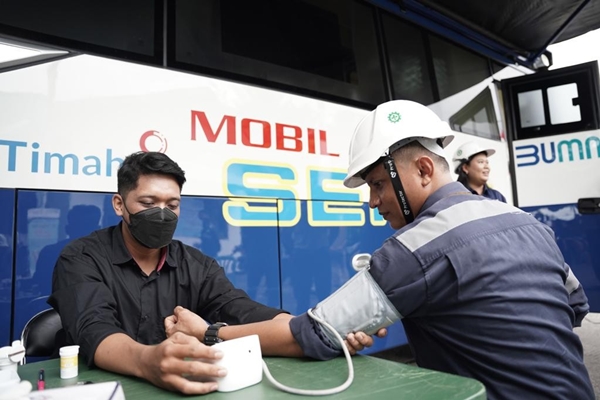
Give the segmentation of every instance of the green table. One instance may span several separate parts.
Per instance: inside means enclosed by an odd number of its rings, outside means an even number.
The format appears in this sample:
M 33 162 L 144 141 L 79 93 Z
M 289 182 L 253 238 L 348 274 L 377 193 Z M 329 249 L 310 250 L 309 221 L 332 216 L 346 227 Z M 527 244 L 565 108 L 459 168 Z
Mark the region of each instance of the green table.
M 355 379 L 352 385 L 345 391 L 335 395 L 321 397 L 340 399 L 408 399 L 414 400 L 419 399 L 472 400 L 486 399 L 485 387 L 476 380 L 429 370 L 367 356 L 354 356 Z M 45 369 L 46 389 L 72 385 L 79 381 L 100 382 L 118 380 L 122 383 L 127 400 L 154 400 L 180 398 L 201 398 L 205 400 L 220 399 L 231 400 L 300 398 L 300 396 L 283 392 L 272 386 L 264 375 L 261 383 L 235 392 L 223 393 L 217 392 L 202 396 L 186 396 L 166 391 L 156 387 L 143 380 L 95 369 L 90 370 L 79 360 L 79 377 L 69 380 L 61 380 L 59 373 L 59 361 L 55 359 L 20 366 L 18 371 L 21 379 L 29 380 L 35 389 L 39 369 Z M 341 357 L 330 361 L 316 361 L 305 359 L 267 357 L 265 360 L 273 377 L 285 385 L 307 389 L 321 389 L 330 388 L 341 384 L 347 379 L 347 367 L 345 358 Z

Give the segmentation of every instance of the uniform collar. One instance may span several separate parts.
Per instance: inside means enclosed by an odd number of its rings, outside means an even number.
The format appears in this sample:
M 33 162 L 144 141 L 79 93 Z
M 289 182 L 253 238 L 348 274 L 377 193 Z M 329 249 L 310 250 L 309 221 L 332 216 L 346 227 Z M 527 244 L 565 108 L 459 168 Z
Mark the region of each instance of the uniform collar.
M 485 196 L 485 195 L 488 191 L 489 188 L 487 184 L 484 184 L 483 190 L 481 196 Z M 477 190 L 472 189 L 469 185 L 465 185 L 465 186 L 471 193 L 477 195 L 481 195 L 475 191 Z
M 122 232 L 122 226 L 123 222 L 122 221 L 117 225 L 112 227 L 112 263 L 118 265 L 125 264 L 132 261 L 133 259 L 127 248 L 126 248 Z M 175 259 L 176 248 L 171 242 L 166 249 L 166 257 L 165 264 L 171 267 L 177 267 L 176 257 Z
M 420 214 L 440 200 L 444 198 L 452 195 L 463 194 L 469 194 L 464 185 L 458 182 L 451 182 L 441 187 L 428 197 L 424 204 L 419 213 Z

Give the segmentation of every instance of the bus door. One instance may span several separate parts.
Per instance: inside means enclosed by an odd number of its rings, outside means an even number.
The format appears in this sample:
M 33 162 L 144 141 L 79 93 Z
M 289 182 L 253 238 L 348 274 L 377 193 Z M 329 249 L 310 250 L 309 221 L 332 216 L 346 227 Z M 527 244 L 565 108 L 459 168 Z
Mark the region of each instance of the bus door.
M 514 204 L 550 226 L 555 232 L 559 246 L 566 260 L 582 284 L 588 297 L 591 311 L 600 312 L 600 124 L 598 63 L 595 61 L 570 67 L 503 80 L 502 87 L 511 164 Z

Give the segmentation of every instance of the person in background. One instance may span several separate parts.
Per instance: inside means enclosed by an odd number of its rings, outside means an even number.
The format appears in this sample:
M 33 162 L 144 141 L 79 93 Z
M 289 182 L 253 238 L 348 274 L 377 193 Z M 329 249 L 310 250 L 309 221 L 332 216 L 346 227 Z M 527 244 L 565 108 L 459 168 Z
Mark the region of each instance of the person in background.
M 87 235 L 100 228 L 101 210 L 97 206 L 91 205 L 76 205 L 67 213 L 67 223 L 65 226 L 65 231 L 68 237 L 56 243 L 45 246 L 40 252 L 36 265 L 36 269 L 32 278 L 33 283 L 37 286 L 40 296 L 48 296 L 51 292 L 53 270 L 57 260 L 63 248 L 70 242 L 76 239 Z
M 485 385 L 488 399 L 595 399 L 593 388 L 583 360 L 582 343 L 572 327 L 579 326 L 590 308 L 584 290 L 563 257 L 550 228 L 523 211 L 507 204 L 472 195 L 462 184 L 453 181 L 443 150 L 454 137 L 447 124 L 427 107 L 411 101 L 398 100 L 381 104 L 359 123 L 351 140 L 348 173 L 344 181 L 345 187 L 356 188 L 366 183 L 370 189 L 369 206 L 376 209 L 396 232 L 372 255 L 369 272 L 401 316 L 405 332 L 418 366 L 477 379 Z M 305 353 L 320 359 L 334 357 L 339 352 L 325 339 L 315 340 L 323 335 L 323 328 L 305 313 L 290 320 L 292 332 Z
M 154 152 L 139 152 L 126 157 L 118 171 L 118 193 L 111 198 L 114 211 L 122 220 L 118 225 L 99 230 L 67 244 L 60 254 L 54 270 L 52 293 L 47 302 L 60 314 L 66 343 L 79 345 L 88 365 L 123 374 L 137 376 L 163 388 L 188 394 L 202 394 L 217 390 L 217 383 L 192 381 L 183 376 L 218 378 L 226 375 L 227 370 L 199 359 L 215 360 L 223 356 L 208 345 L 222 341 L 254 334 L 259 335 L 263 355 L 304 356 L 303 352 L 290 332 L 289 320 L 293 317 L 282 310 L 265 306 L 250 299 L 245 292 L 234 287 L 216 261 L 198 250 L 173 239 L 180 212 L 181 190 L 186 180 L 184 171 L 165 154 Z M 373 344 L 373 338 L 359 332 L 345 338 L 351 354 Z M 385 329 L 377 333 L 384 337 Z
M 489 187 L 487 184 L 489 177 L 490 170 L 488 157 L 492 156 L 496 150 L 489 148 L 485 148 L 473 140 L 462 145 L 456 150 L 452 159 L 455 173 L 458 175 L 458 182 L 462 183 L 466 188 L 474 194 L 480 195 L 487 198 L 501 201 L 506 203 L 505 197 L 498 191 Z

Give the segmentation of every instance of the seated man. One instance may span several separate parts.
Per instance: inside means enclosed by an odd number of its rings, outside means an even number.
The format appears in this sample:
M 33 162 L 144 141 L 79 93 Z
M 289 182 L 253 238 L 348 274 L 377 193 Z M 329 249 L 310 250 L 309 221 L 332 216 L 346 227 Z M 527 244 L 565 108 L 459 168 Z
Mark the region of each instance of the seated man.
M 224 376 L 227 372 L 212 364 L 186 360 L 192 358 L 216 359 L 223 356 L 203 343 L 255 334 L 259 334 L 263 355 L 302 356 L 303 352 L 290 332 L 289 321 L 293 317 L 281 310 L 268 307 L 251 300 L 243 291 L 235 288 L 215 260 L 173 238 L 180 211 L 180 193 L 186 179 L 180 167 L 163 153 L 134 153 L 126 158 L 118 172 L 118 193 L 113 196 L 114 211 L 124 220 L 119 225 L 100 230 L 70 243 L 64 248 L 55 266 L 52 294 L 48 301 L 60 314 L 68 343 L 81 345 L 81 352 L 89 364 L 111 371 L 143 378 L 160 387 L 189 394 L 201 394 L 216 390 L 218 384 L 197 382 L 182 378 L 183 374 L 211 377 Z M 234 325 L 212 330 L 205 337 L 206 329 L 191 336 L 174 330 L 168 339 L 165 332 L 174 324 L 181 309 L 175 306 L 187 307 L 206 320 Z M 371 345 L 372 337 L 359 333 L 346 338 L 351 353 Z M 164 320 L 175 312 L 169 320 Z

